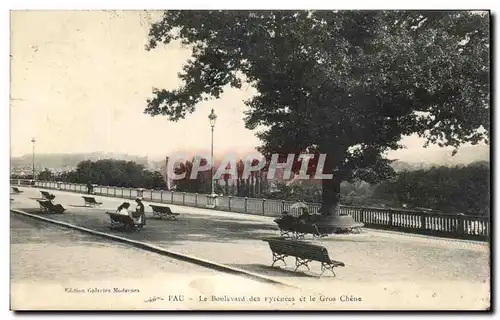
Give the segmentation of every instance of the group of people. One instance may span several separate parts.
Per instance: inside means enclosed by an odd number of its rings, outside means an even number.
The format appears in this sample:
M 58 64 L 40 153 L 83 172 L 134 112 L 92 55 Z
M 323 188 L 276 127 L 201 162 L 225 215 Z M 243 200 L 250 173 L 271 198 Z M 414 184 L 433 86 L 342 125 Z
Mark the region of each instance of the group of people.
M 283 220 L 287 220 L 295 222 L 303 222 L 301 223 L 311 222 L 314 220 L 314 216 L 310 214 L 309 210 L 306 208 L 300 208 L 301 214 L 296 217 L 290 215 L 288 211 L 283 211 L 282 214 L 281 219 Z
M 135 210 L 130 210 L 130 202 L 124 202 L 117 208 L 116 213 L 122 215 L 127 216 L 131 219 L 125 219 L 126 226 L 134 230 L 136 225 L 143 226 L 146 224 L 145 207 L 140 198 L 135 199 L 136 205 Z

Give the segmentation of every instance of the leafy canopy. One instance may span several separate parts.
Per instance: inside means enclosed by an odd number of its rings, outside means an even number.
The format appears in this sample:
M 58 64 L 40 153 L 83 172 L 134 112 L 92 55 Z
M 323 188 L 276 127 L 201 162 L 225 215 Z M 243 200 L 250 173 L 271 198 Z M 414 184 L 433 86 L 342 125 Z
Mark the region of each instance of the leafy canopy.
M 325 172 L 336 172 L 339 180 L 359 179 L 374 182 L 391 175 L 392 171 L 383 155 L 384 151 L 402 148 L 399 142 L 404 135 L 417 134 L 431 143 L 458 148 L 463 143 L 489 142 L 489 15 L 476 12 L 405 11 L 168 11 L 150 28 L 148 50 L 177 40 L 191 47 L 192 55 L 179 75 L 183 85 L 175 90 L 154 89 L 152 98 L 148 99 L 145 114 L 164 115 L 174 122 L 194 111 L 197 104 L 205 100 L 219 97 L 227 87 L 240 88 L 244 81 L 256 88 L 257 94 L 247 101 L 246 126 L 250 129 L 259 129 L 258 136 L 264 143 L 259 150 L 264 153 L 328 153 Z

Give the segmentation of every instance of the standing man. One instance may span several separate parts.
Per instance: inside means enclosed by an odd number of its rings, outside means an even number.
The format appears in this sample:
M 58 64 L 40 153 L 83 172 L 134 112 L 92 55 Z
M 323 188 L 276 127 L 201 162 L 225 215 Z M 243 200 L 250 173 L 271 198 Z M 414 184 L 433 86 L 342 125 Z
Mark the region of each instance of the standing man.
M 88 194 L 92 194 L 93 192 L 93 186 L 91 182 L 89 181 L 87 184 L 87 190 Z

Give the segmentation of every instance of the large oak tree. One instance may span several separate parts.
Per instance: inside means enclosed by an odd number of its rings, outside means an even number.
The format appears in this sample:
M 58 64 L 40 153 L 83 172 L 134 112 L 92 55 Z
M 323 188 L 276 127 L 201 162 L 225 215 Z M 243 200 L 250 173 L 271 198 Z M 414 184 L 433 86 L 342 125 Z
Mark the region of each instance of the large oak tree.
M 247 101 L 246 127 L 259 130 L 258 136 L 264 144 L 258 149 L 266 155 L 273 153 L 326 153 L 327 157 L 323 173 L 334 173 L 334 179 L 323 181 L 323 215 L 338 215 L 341 181 L 361 180 L 375 182 L 390 176 L 393 171 L 384 155 L 386 151 L 401 148 L 400 142 L 403 136 L 417 134 L 431 143 L 458 148 L 463 143 L 488 143 L 490 130 L 489 85 L 489 17 L 488 13 L 427 11 L 168 11 L 150 27 L 148 50 L 177 40 L 192 48 L 192 57 L 188 60 L 179 76 L 184 84 L 175 90 L 154 89 L 152 98 L 148 99 L 145 112 L 153 116 L 163 115 L 174 121 L 184 118 L 202 101 L 219 97 L 227 87 L 240 88 L 244 81 L 256 88 L 257 94 Z

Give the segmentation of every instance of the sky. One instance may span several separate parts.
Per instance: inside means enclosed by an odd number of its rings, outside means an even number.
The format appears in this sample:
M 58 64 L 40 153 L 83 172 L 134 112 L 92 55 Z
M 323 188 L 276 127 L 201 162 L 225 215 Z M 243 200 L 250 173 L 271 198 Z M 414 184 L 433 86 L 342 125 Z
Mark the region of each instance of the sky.
M 260 144 L 254 133 L 244 127 L 243 114 L 245 107 L 243 102 L 255 93 L 247 84 L 241 90 L 229 89 L 219 99 L 200 103 L 194 113 L 177 122 L 169 122 L 166 117 L 152 117 L 143 113 L 147 98 L 152 97 L 152 88 L 174 89 L 180 85 L 177 75 L 191 52 L 176 43 L 159 47 L 152 51 L 146 51 L 145 46 L 150 23 L 162 15 L 158 11 L 12 11 L 11 16 L 11 74 L 10 111 L 11 157 L 21 156 L 32 152 L 31 138 L 36 137 L 36 153 L 63 153 L 110 152 L 161 158 L 172 153 L 196 150 L 207 152 L 210 147 L 210 129 L 208 116 L 212 107 L 218 116 L 214 134 L 215 154 L 247 152 Z M 403 139 L 408 149 L 389 153 L 389 157 L 409 161 L 430 157 L 438 151 L 437 145 L 422 149 L 424 141 L 414 136 Z

